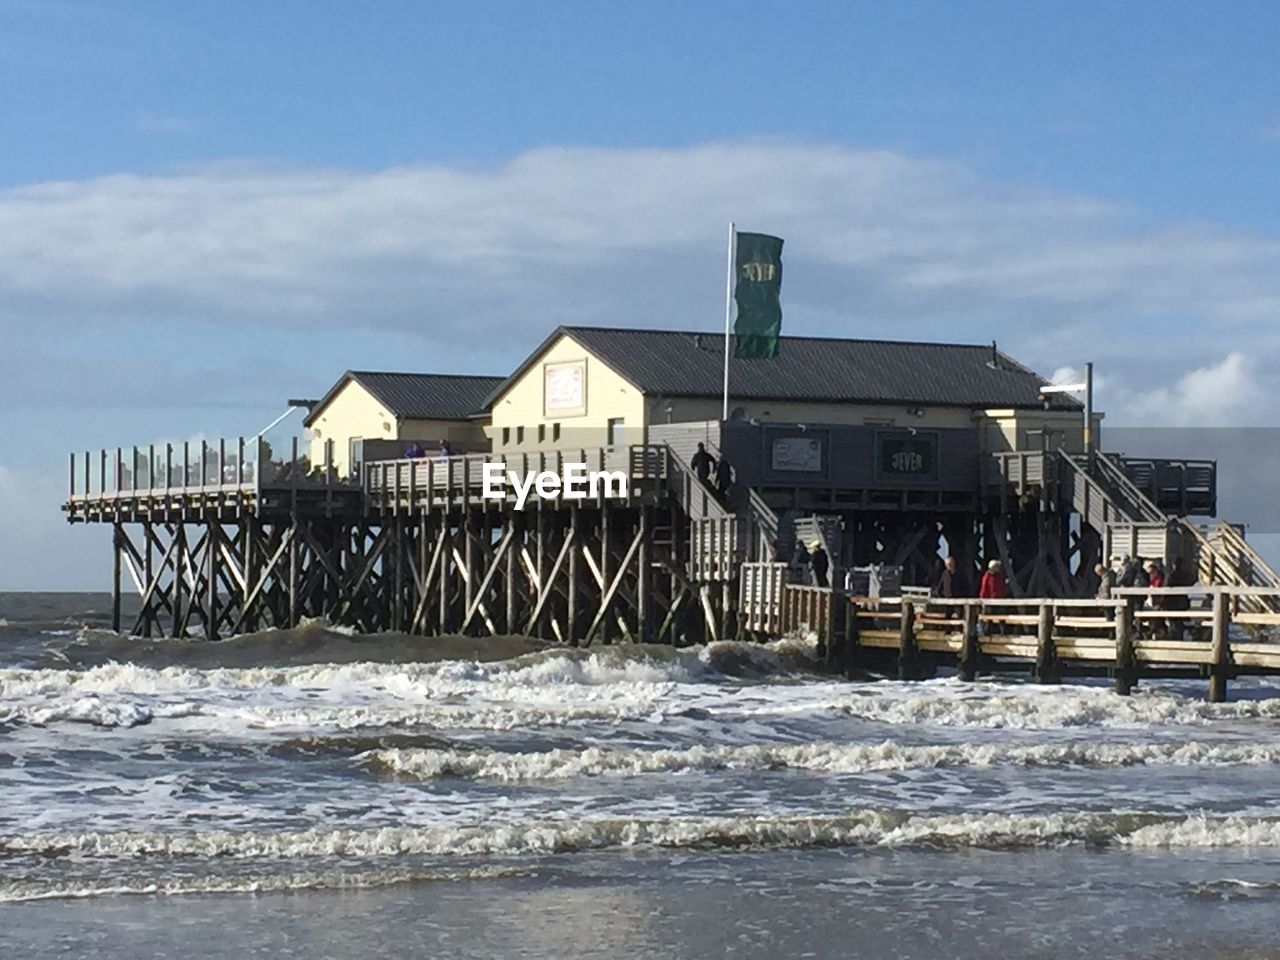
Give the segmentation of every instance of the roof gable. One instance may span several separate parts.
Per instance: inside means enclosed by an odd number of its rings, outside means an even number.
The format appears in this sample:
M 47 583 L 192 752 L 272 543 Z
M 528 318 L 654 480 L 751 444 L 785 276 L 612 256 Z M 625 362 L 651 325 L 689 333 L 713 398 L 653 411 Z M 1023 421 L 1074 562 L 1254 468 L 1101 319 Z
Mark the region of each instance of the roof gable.
M 312 410 L 303 423 L 309 427 L 349 381 L 356 383 L 383 405 L 392 416 L 402 419 L 465 419 L 483 412 L 485 399 L 503 381 L 503 377 L 425 373 L 406 373 L 363 371 L 347 371 Z

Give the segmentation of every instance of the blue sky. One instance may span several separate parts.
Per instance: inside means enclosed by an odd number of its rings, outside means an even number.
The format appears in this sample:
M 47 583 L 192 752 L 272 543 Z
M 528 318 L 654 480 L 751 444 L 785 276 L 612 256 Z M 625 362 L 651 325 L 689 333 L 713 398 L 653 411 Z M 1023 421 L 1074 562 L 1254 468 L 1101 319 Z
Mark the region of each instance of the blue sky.
M 319 393 L 348 366 L 505 372 L 559 320 L 715 328 L 719 314 L 724 221 L 787 237 L 786 327 L 793 332 L 999 341 L 1045 374 L 1095 359 L 1110 415 L 1148 424 L 1274 425 L 1269 408 L 1280 351 L 1280 13 L 1274 4 L 824 3 L 91 3 L 0 0 L 0 568 L 0 588 L 101 585 L 105 554 L 91 534 L 66 530 L 56 515 L 69 448 L 258 430 L 288 396 Z

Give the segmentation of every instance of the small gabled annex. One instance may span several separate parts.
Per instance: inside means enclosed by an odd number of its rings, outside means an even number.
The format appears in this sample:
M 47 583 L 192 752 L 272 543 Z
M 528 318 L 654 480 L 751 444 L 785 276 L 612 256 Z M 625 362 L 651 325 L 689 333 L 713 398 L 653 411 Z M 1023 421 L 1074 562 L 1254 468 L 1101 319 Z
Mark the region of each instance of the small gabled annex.
M 310 458 L 313 465 L 323 464 L 328 443 L 333 465 L 340 477 L 348 474 L 356 462 L 399 456 L 406 445 L 415 441 L 431 449 L 446 440 L 457 453 L 488 449 L 483 404 L 488 395 L 504 381 L 502 377 L 421 373 L 346 371 L 311 411 L 303 424 L 310 432 Z

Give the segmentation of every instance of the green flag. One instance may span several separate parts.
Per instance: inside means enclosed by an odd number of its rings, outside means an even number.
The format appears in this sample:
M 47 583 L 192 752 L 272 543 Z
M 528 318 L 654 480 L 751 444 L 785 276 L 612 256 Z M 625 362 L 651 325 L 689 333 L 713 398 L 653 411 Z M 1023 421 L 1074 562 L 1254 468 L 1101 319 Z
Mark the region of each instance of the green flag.
M 737 317 L 734 327 L 736 357 L 751 359 L 774 358 L 778 353 L 781 322 L 780 290 L 782 277 L 781 253 L 784 240 L 772 236 L 754 233 L 737 233 L 734 298 L 737 306 Z

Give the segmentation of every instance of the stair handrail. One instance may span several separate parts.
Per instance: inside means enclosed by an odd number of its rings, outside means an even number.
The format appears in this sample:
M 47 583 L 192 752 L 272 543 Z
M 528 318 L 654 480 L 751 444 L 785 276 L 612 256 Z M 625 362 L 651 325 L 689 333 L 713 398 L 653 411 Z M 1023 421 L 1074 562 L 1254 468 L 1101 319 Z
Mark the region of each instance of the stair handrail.
M 780 526 L 780 519 L 775 512 L 753 487 L 735 482 L 734 489 L 739 490 L 739 496 L 745 499 L 747 517 L 750 525 L 749 535 L 754 539 L 757 533 L 764 538 L 763 542 L 773 544 L 772 553 L 776 556 L 777 551 L 776 547 Z M 718 460 L 724 457 L 723 451 L 708 437 L 703 440 L 704 445 Z
M 680 477 L 681 505 L 687 515 L 693 519 L 713 518 L 720 519 L 731 517 L 732 513 L 696 475 L 689 464 L 668 444 L 663 444 L 666 448 L 669 468 Z M 694 507 L 696 503 L 700 508 L 700 512 L 695 516 Z
M 1110 491 L 1089 472 L 1086 459 L 1070 453 L 1060 447 L 1058 451 L 1061 460 L 1067 463 L 1088 486 L 1113 507 L 1125 522 L 1130 523 L 1139 522 L 1123 504 L 1118 503 L 1115 497 L 1111 495 Z
M 1227 559 L 1235 561 L 1232 565 L 1239 571 L 1239 558 L 1247 561 L 1250 570 L 1254 575 L 1253 581 L 1250 585 L 1280 588 L 1280 576 L 1246 539 L 1233 524 L 1225 521 L 1218 521 L 1218 532 L 1227 550 L 1220 551 L 1234 553 L 1235 557 L 1228 555 Z
M 1142 522 L 1167 522 L 1168 516 L 1142 491 L 1132 482 L 1120 465 L 1115 462 L 1111 455 L 1098 451 L 1092 460 L 1101 467 L 1100 472 L 1106 476 L 1144 517 L 1140 518 Z

